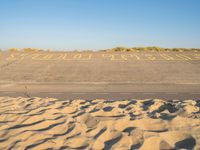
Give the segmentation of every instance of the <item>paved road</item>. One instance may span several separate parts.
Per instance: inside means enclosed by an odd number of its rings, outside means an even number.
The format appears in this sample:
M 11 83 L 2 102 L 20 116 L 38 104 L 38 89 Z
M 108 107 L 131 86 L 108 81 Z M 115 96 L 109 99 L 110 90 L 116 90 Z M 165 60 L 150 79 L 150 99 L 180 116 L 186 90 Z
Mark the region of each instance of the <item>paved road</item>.
M 136 52 L 122 53 L 92 52 L 77 53 L 58 52 L 22 53 L 8 53 L 4 52 L 0 54 L 0 96 L 31 96 L 52 97 L 70 99 L 77 98 L 92 99 L 97 98 L 118 99 L 137 98 L 135 99 L 150 98 L 183 99 L 200 99 L 200 52 Z

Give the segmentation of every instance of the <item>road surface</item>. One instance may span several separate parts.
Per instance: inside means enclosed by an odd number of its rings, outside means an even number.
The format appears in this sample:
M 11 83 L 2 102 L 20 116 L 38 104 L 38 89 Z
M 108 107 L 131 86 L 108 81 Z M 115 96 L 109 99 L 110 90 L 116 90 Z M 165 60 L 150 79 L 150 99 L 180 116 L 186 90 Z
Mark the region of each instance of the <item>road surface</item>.
M 176 99 L 200 99 L 200 52 L 196 52 L 191 52 L 42 52 L 32 53 L 12 52 L 14 53 L 4 52 L 0 52 L 0 96 L 26 96 L 51 97 L 67 99 L 73 99 L 77 98 L 90 99 L 100 98 L 113 99 L 136 99 L 153 98 Z

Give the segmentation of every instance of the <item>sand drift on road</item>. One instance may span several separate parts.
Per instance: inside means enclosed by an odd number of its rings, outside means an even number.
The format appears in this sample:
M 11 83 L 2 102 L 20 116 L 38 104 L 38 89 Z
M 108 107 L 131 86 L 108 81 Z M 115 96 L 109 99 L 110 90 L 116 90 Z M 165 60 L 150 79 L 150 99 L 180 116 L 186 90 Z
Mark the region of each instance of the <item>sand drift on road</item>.
M 17 150 L 26 149 L 107 149 L 141 149 L 146 150 L 150 148 L 154 150 L 159 149 L 182 149 L 200 149 L 200 101 L 188 100 L 181 101 L 177 100 L 167 101 L 159 99 L 131 100 L 122 100 L 108 101 L 103 99 L 85 100 L 78 99 L 74 100 L 68 100 L 49 98 L 41 98 L 37 97 L 27 98 L 20 97 L 16 98 L 6 97 L 0 97 L 0 149 L 13 149 Z

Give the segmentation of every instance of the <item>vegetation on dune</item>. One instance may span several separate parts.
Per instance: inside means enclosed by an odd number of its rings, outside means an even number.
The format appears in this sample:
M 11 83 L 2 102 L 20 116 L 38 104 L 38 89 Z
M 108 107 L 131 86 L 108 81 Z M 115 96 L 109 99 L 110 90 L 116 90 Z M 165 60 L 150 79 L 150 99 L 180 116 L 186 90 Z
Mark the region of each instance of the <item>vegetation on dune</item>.
M 117 47 L 110 49 L 103 50 L 103 51 L 110 52 L 126 52 L 141 51 L 193 51 L 197 50 L 195 51 L 200 51 L 200 49 L 198 48 L 164 48 L 158 47 L 152 46 L 154 47 L 135 47 L 131 48 L 121 47 Z
M 17 48 L 11 48 L 7 50 L 10 52 L 18 52 L 20 50 Z
M 124 47 L 116 47 L 114 48 L 98 50 L 101 52 L 127 52 L 144 51 L 175 51 L 179 52 L 184 51 L 199 51 L 200 53 L 200 48 L 164 48 L 153 46 L 151 47 L 134 47 L 130 48 Z M 10 52 L 26 52 L 26 53 L 41 52 L 41 51 L 48 52 L 54 51 L 56 50 L 46 49 L 28 48 L 20 48 L 22 49 L 16 48 L 11 48 L 7 50 Z M 84 52 L 93 52 L 93 50 L 81 50 Z M 72 52 L 82 52 L 78 50 L 73 50 L 75 51 L 69 51 Z M 66 51 L 68 51 L 67 49 Z
M 43 51 L 45 50 L 34 48 L 21 48 L 23 49 L 17 48 L 11 48 L 7 50 L 10 52 L 36 52 Z M 49 51 L 48 49 L 47 51 Z

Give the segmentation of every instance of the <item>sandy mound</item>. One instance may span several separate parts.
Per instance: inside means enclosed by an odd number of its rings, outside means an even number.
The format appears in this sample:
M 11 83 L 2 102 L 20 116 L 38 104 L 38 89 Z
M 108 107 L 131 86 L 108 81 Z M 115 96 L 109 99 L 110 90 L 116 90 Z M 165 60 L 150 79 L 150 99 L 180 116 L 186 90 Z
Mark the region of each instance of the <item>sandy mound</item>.
M 200 149 L 200 101 L 188 100 L 181 101 L 177 100 L 170 101 L 166 101 L 158 99 L 109 101 L 103 100 L 61 100 L 50 98 L 20 98 L 0 97 L 0 150 L 13 149 L 17 150 L 28 149 L 107 149 L 141 149 L 145 150 L 174 149 Z

